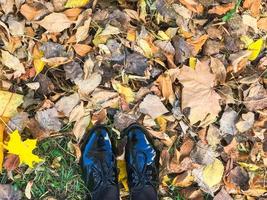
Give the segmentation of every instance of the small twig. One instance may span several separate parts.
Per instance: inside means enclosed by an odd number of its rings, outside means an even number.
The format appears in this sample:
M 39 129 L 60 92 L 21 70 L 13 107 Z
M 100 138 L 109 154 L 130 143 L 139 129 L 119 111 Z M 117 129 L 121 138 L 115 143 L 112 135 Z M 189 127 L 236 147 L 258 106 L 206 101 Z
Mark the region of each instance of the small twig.
M 0 121 L 11 131 L 9 132 L 13 132 L 13 131 L 6 123 L 2 118 L 3 117 L 0 117 Z

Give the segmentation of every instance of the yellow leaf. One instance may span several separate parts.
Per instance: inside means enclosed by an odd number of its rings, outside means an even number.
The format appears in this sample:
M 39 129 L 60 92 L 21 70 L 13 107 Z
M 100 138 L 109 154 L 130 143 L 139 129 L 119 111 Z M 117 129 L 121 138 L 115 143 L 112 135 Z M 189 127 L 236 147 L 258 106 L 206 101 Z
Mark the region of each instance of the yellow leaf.
M 147 15 L 146 8 L 146 1 L 144 0 L 139 0 L 138 4 L 139 4 L 140 9 L 139 18 L 144 22 L 146 22 L 146 19 L 145 19 Z
M 165 175 L 162 180 L 162 184 L 165 188 L 166 187 L 168 186 L 171 179 L 167 176 L 169 175 Z
M 156 120 L 157 122 L 160 127 L 160 131 L 166 131 L 167 125 L 167 120 L 162 116 L 160 116 L 156 118 Z
M 112 81 L 112 85 L 114 89 L 115 90 L 119 93 L 124 96 L 127 103 L 129 103 L 133 102 L 135 98 L 135 94 L 132 90 L 131 88 L 124 86 L 123 86 L 117 81 Z
M 243 162 L 238 162 L 238 163 L 240 166 L 245 168 L 250 171 L 257 171 L 257 170 L 261 168 L 259 167 L 258 166 L 254 164 L 250 164 Z
M 37 140 L 28 139 L 24 141 L 21 140 L 21 137 L 18 131 L 19 130 L 16 130 L 10 134 L 10 139 L 4 147 L 4 148 L 8 150 L 8 152 L 19 156 L 20 160 L 20 164 L 23 163 L 27 165 L 31 168 L 33 168 L 33 162 L 38 163 L 42 161 L 44 161 L 36 155 L 35 156 L 32 152 L 36 147 Z
M 251 52 L 251 56 L 250 54 L 249 60 L 252 61 L 256 59 L 261 51 L 263 47 L 264 41 L 262 38 L 260 39 L 259 39 L 256 41 L 252 43 L 248 46 L 248 50 L 252 51 Z
M 33 64 L 34 62 L 34 66 L 36 73 L 37 76 L 43 69 L 46 63 L 40 58 L 36 58 L 38 59 L 34 59 Z
M 152 50 L 149 44 L 146 40 L 142 39 L 141 38 L 138 42 L 138 44 L 144 52 L 144 55 L 149 58 L 150 58 L 154 55 L 153 54 Z
M 66 4 L 65 3 L 65 8 L 73 8 L 82 7 L 89 3 L 91 1 L 89 0 L 68 0 Z
M 251 44 L 253 43 L 253 39 L 249 38 L 251 37 L 245 36 L 241 36 L 240 39 L 245 45 L 246 48 Z
M 195 69 L 197 61 L 197 58 L 193 57 L 190 57 L 189 60 L 189 67 L 193 69 Z
M 0 89 L 0 117 L 5 117 L 9 118 L 14 116 L 17 112 L 17 108 L 23 101 L 23 96 L 15 93 L 13 93 L 6 91 L 1 91 Z
M 166 41 L 170 40 L 170 38 L 165 32 L 160 30 L 159 32 L 158 30 L 158 35 L 161 40 L 168 40 Z
M 37 45 L 35 45 L 33 49 L 33 62 L 36 73 L 37 76 L 43 69 L 46 63 L 42 60 L 42 58 L 44 55 L 45 54 L 41 51 L 39 49 Z
M 220 183 L 221 180 L 223 175 L 224 169 L 224 167 L 220 160 L 217 159 L 216 158 L 212 164 L 206 166 L 203 170 L 203 180 L 207 186 L 212 187 Z
M 127 181 L 126 163 L 125 160 L 117 160 L 117 167 L 119 170 L 119 174 L 118 181 L 122 183 L 126 191 L 129 191 L 129 189 Z
M 134 29 L 129 29 L 127 33 L 127 38 L 125 38 L 129 41 L 134 42 L 136 39 L 136 30 Z
M 4 129 L 5 128 L 4 124 L 0 122 L 0 174 L 2 172 L 2 168 L 4 156 L 3 149 L 4 151 L 3 146 L 4 145 L 1 145 L 3 143 L 3 139 Z

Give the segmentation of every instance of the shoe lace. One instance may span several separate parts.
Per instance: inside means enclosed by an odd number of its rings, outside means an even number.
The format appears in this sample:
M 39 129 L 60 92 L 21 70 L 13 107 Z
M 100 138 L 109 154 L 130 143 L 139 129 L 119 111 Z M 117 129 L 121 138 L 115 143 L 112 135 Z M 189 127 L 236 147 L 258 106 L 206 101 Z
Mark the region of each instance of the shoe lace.
M 136 163 L 133 165 L 128 166 L 130 167 L 133 173 L 132 176 L 132 184 L 131 189 L 134 190 L 141 190 L 146 185 L 152 185 L 154 188 L 157 184 L 157 181 L 154 180 L 156 180 L 154 176 L 153 178 L 153 171 L 155 172 L 157 169 L 154 162 L 150 163 L 152 164 L 147 164 L 147 156 L 144 152 L 140 151 L 138 151 L 133 159 L 133 163 Z M 138 162 L 139 163 L 137 158 L 140 154 L 144 156 L 144 160 L 145 165 L 141 171 L 135 168 L 134 166 L 138 166 Z

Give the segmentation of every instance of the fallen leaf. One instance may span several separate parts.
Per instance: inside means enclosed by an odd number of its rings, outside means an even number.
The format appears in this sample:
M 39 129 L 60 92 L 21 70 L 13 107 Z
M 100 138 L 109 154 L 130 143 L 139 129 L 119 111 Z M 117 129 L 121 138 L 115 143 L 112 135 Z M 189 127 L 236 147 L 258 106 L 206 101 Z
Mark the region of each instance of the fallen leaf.
M 130 87 L 127 87 L 120 84 L 120 82 L 113 80 L 112 83 L 112 85 L 114 89 L 115 90 L 124 97 L 127 103 L 131 103 L 133 102 L 135 98 L 135 94 Z
M 258 56 L 262 49 L 264 44 L 264 40 L 262 39 L 263 38 L 259 39 L 248 46 L 248 50 L 251 51 L 251 56 L 250 54 L 249 60 L 251 61 L 255 60 Z
M 243 4 L 243 8 L 248 9 L 250 9 L 252 16 L 257 17 L 260 13 L 261 0 L 245 0 Z
M 100 74 L 98 73 L 93 73 L 88 79 L 82 80 L 77 80 L 76 83 L 77 84 L 79 88 L 79 92 L 83 95 L 87 95 L 94 91 L 99 85 L 101 82 L 102 78 Z
M 118 181 L 123 184 L 123 185 L 127 192 L 128 191 L 129 191 L 128 183 L 127 178 L 126 165 L 126 161 L 124 160 L 117 160 L 117 167 L 119 170 L 119 172 Z
M 212 187 L 220 183 L 224 172 L 224 167 L 221 161 L 217 159 L 215 159 L 213 163 L 207 166 L 203 169 L 203 179 L 206 184 L 210 187 Z
M 61 13 L 51 13 L 42 20 L 40 21 L 36 21 L 36 23 L 40 25 L 46 29 L 47 31 L 52 33 L 57 32 L 61 32 L 66 29 L 70 27 L 73 22 L 69 20 L 65 14 Z
M 12 185 L 4 184 L 0 184 L 0 199 L 5 200 L 20 200 L 22 197 L 22 193 L 18 190 L 15 189 Z
M 199 14 L 203 12 L 204 8 L 203 7 L 198 1 L 194 0 L 178 0 L 190 10 L 194 12 Z
M 45 110 L 36 112 L 35 118 L 39 123 L 41 127 L 45 130 L 51 131 L 53 132 L 57 132 L 61 129 L 62 125 L 58 118 L 58 113 L 56 109 L 57 108 L 50 108 Z
M 98 35 L 101 36 L 116 35 L 121 33 L 120 29 L 116 27 L 109 24 L 105 27 L 105 29 Z
M 3 117 L 10 118 L 17 114 L 17 107 L 21 104 L 23 103 L 23 96 L 18 94 L 0 90 L 0 117 Z
M 223 187 L 215 196 L 213 200 L 233 200 L 233 199 L 227 192 Z
M 220 120 L 220 129 L 223 135 L 224 134 L 228 134 L 235 135 L 237 132 L 236 126 L 235 125 L 237 120 L 237 116 L 238 116 L 237 112 L 230 108 L 227 108 L 224 112 Z
M 194 47 L 193 55 L 196 56 L 198 54 L 202 47 L 205 43 L 209 37 L 208 35 L 202 35 L 202 36 L 196 39 L 189 39 L 186 41 Z
M 244 104 L 247 108 L 248 110 L 253 111 L 254 111 L 266 108 L 267 106 L 267 92 L 265 88 L 259 83 L 254 83 L 256 84 L 252 84 L 248 89 L 243 92 L 244 98 Z
M 33 181 L 29 181 L 26 186 L 25 191 L 25 196 L 29 199 L 31 199 L 32 195 L 31 197 L 31 192 L 33 184 Z
M 15 72 L 15 77 L 18 77 L 25 73 L 25 69 L 23 65 L 19 60 L 19 59 L 11 54 L 7 51 L 1 50 L 2 55 L 1 60 L 2 64 L 9 68 L 14 70 Z
M 218 155 L 218 153 L 214 151 L 211 147 L 207 145 L 202 143 L 203 142 L 198 142 L 195 146 L 195 148 L 190 152 L 190 156 L 192 159 L 192 161 L 198 164 L 203 165 L 208 165 L 212 164 Z
M 90 114 L 86 116 L 83 112 L 82 114 L 80 114 L 79 120 L 76 121 L 73 128 L 73 133 L 77 141 L 80 142 L 80 141 L 83 137 L 85 133 L 87 127 L 88 127 L 91 120 Z
M 73 47 L 75 51 L 79 56 L 83 57 L 87 55 L 92 49 L 92 47 L 88 45 L 84 44 L 75 44 Z
M 224 84 L 226 79 L 226 69 L 224 65 L 219 59 L 212 57 L 211 56 L 210 66 L 212 70 L 212 71 L 215 75 L 216 79 L 219 83 Z
M 19 165 L 20 164 L 20 160 L 18 156 L 13 154 L 10 154 L 6 156 L 5 160 L 4 165 L 3 165 L 6 170 L 8 171 L 12 171 L 16 169 Z
M 167 100 L 169 100 L 169 102 L 173 103 L 174 97 L 175 99 L 173 90 L 171 77 L 167 74 L 164 74 L 160 75 L 156 81 L 159 86 L 160 89 L 162 93 L 162 96 Z
M 73 81 L 74 82 L 78 82 L 76 81 L 82 80 L 82 79 L 84 75 L 84 73 L 79 63 L 77 62 L 71 62 L 69 63 L 68 63 L 63 66 L 65 73 L 66 78 L 67 80 L 69 79 Z M 85 65 L 83 66 L 86 66 L 86 62 Z
M 20 13 L 28 20 L 30 21 L 33 20 L 36 15 L 37 15 L 38 11 L 36 8 L 32 7 L 31 6 L 27 4 L 23 4 L 20 9 Z
M 38 75 L 43 70 L 46 63 L 42 60 L 42 58 L 44 55 L 45 54 L 41 51 L 39 49 L 37 45 L 35 45 L 33 49 L 33 62 L 36 73 L 36 75 Z
M 264 31 L 267 31 L 267 17 L 263 17 L 265 18 L 260 18 L 257 23 L 258 28 Z
M 230 171 L 229 175 L 226 180 L 229 183 L 235 188 L 239 188 L 243 190 L 247 190 L 249 187 L 249 175 L 246 170 L 238 166 L 236 167 Z
M 243 15 L 242 14 L 242 18 L 243 24 L 244 24 L 250 27 L 257 33 L 258 31 L 257 23 L 257 19 L 249 15 L 245 15 L 247 14 Z
M 31 152 L 36 148 L 36 146 L 37 140 L 34 140 L 28 139 L 24 141 L 21 140 L 21 137 L 18 131 L 17 130 L 8 135 L 10 136 L 10 138 L 6 145 L 4 145 L 4 148 L 8 150 L 8 153 L 11 153 L 19 156 L 20 162 L 21 165 L 23 163 L 29 166 L 31 168 L 33 168 L 33 162 L 38 163 L 42 162 L 43 160 L 41 159 L 36 155 Z
M 0 145 L 0 173 L 2 173 L 2 169 L 4 157 L 4 150 L 2 145 Z M 4 140 L 4 134 L 5 126 L 1 121 L 0 126 L 0 143 L 2 144 Z
M 87 6 L 85 5 L 87 4 L 91 1 L 89 0 L 68 0 L 66 4 L 65 3 L 65 8 L 74 8 Z
M 63 112 L 65 116 L 69 117 L 70 114 L 74 107 L 80 102 L 80 98 L 78 94 L 79 93 L 75 93 L 69 96 L 65 96 L 60 99 L 55 105 L 55 107 L 59 112 Z
M 68 9 L 64 11 L 64 13 L 71 21 L 75 21 L 78 17 L 79 15 L 82 11 L 82 9 L 78 8 L 70 8 L 72 9 Z
M 178 80 L 181 82 L 184 87 L 182 91 L 182 109 L 189 107 L 190 109 L 189 119 L 191 124 L 195 124 L 196 122 L 201 121 L 201 125 L 207 125 L 215 120 L 217 116 L 221 109 L 219 102 L 220 97 L 213 88 L 215 85 L 215 75 L 211 74 L 208 66 L 198 61 L 195 70 L 189 67 L 185 66 L 181 67 L 181 72 L 178 76 Z
M 150 116 L 154 119 L 168 112 L 169 112 L 161 101 L 159 97 L 155 95 L 148 94 L 144 99 L 139 106 L 140 112 L 146 114 L 150 115 Z
M 78 43 L 85 40 L 88 36 L 89 28 L 90 28 L 91 20 L 92 19 L 90 15 L 87 20 L 86 20 L 82 26 L 78 27 L 75 35 L 76 41 Z M 92 14 L 92 10 L 87 11 L 89 12 L 88 15 Z
M 236 124 L 236 128 L 237 128 L 239 132 L 243 133 L 243 132 L 247 131 L 253 127 L 254 121 L 255 120 L 254 117 L 254 113 L 252 112 L 247 112 L 249 113 L 242 114 L 242 119 Z
M 187 187 L 193 184 L 194 178 L 191 174 L 190 172 L 183 172 L 183 173 L 176 176 L 173 180 L 171 184 L 172 186 L 177 187 Z
M 227 4 L 219 5 L 215 6 L 207 11 L 209 12 L 207 13 L 213 14 L 222 15 L 229 11 L 230 10 L 234 8 L 235 4 L 233 3 L 229 3 Z

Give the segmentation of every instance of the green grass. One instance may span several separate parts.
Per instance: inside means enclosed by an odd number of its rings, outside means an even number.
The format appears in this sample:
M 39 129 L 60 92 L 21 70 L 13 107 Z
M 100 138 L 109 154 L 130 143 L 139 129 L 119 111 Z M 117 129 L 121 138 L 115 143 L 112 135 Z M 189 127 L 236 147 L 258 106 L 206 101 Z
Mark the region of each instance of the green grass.
M 43 141 L 39 143 L 38 148 L 36 152 L 41 157 L 45 159 L 45 163 L 37 167 L 33 170 L 29 170 L 28 168 L 24 166 L 19 168 L 19 172 L 13 172 L 14 181 L 8 180 L 7 175 L 5 172 L 0 176 L 0 183 L 10 183 L 15 187 L 19 189 L 24 193 L 26 186 L 29 181 L 33 180 L 32 193 L 32 199 L 42 199 L 49 196 L 55 198 L 59 200 L 63 199 L 72 200 L 83 200 L 86 196 L 87 190 L 81 178 L 81 170 L 79 164 L 75 161 L 76 159 L 74 155 L 72 155 L 68 149 L 68 143 L 71 139 L 67 137 L 62 138 L 50 138 Z M 54 162 L 54 166 L 58 164 L 58 167 L 53 167 L 53 160 Z M 54 161 L 55 159 L 60 161 L 56 162 Z

